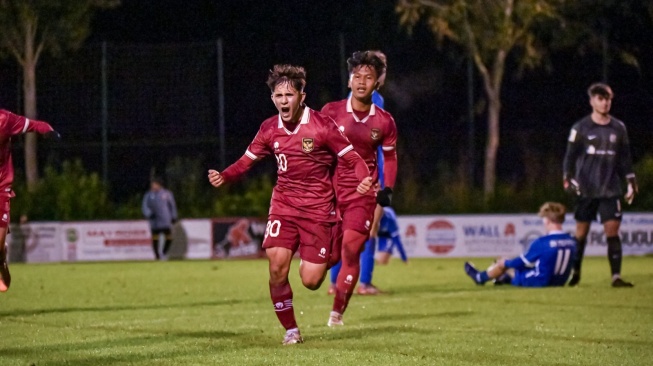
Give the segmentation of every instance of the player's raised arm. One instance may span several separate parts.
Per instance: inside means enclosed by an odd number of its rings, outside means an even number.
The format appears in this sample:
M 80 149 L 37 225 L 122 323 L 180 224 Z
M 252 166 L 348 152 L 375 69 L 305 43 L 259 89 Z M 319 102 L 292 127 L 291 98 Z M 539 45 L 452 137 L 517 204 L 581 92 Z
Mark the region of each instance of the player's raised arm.
M 224 178 L 221 173 L 217 171 L 209 168 L 208 173 L 208 179 L 211 184 L 212 185 L 217 188 L 224 184 Z
M 59 133 L 55 131 L 51 125 L 46 122 L 27 118 L 5 110 L 0 109 L 0 122 L 4 122 L 3 125 L 5 129 L 5 132 L 11 135 L 17 135 L 28 132 L 35 132 L 46 136 L 46 137 L 58 139 L 60 137 Z
M 219 172 L 213 169 L 209 169 L 208 174 L 209 182 L 216 188 L 221 186 L 222 184 L 237 181 L 254 165 L 257 159 L 246 153 L 237 161 L 221 172 Z

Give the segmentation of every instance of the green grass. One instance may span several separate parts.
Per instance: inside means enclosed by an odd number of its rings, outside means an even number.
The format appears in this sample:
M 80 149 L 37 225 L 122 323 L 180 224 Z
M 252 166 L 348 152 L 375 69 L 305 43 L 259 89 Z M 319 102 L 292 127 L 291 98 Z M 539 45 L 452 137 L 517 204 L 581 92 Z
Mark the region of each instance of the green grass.
M 584 279 L 578 288 L 521 289 L 509 287 L 475 286 L 462 270 L 463 259 L 414 259 L 406 266 L 396 261 L 385 267 L 376 266 L 375 284 L 393 293 L 375 297 L 354 296 L 345 317 L 345 328 L 329 329 L 326 324 L 332 301 L 326 294 L 326 286 L 314 293 L 302 287 L 297 276 L 297 262 L 293 263 L 291 282 L 294 286 L 296 315 L 306 343 L 287 347 L 280 345 L 284 333 L 277 320 L 268 294 L 266 261 L 203 261 L 12 265 L 13 284 L 10 291 L 0 295 L 0 365 L 431 365 L 653 365 L 653 257 L 624 259 L 624 276 L 637 284 L 634 289 L 614 289 L 609 286 L 609 270 L 606 258 L 588 258 L 584 265 Z M 490 259 L 476 259 L 478 266 L 488 266 Z

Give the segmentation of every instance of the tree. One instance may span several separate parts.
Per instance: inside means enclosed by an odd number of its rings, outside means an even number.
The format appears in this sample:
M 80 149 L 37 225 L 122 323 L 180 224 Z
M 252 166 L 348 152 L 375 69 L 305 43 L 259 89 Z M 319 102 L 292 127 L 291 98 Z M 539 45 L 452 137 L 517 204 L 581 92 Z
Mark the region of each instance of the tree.
M 462 46 L 473 61 L 481 76 L 488 103 L 487 117 L 488 133 L 485 153 L 484 176 L 484 193 L 486 201 L 493 196 L 496 183 L 496 159 L 499 146 L 501 99 L 501 88 L 506 66 L 507 57 L 514 54 L 519 64 L 530 67 L 538 65 L 543 56 L 543 50 L 538 45 L 537 26 L 546 22 L 557 21 L 560 17 L 558 10 L 564 1 L 558 0 L 398 0 L 396 10 L 400 17 L 400 23 L 410 30 L 423 19 L 440 42 L 446 39 Z
M 36 74 L 36 67 L 41 55 L 46 52 L 56 56 L 60 54 L 65 50 L 73 50 L 79 47 L 86 38 L 90 30 L 91 18 L 97 9 L 113 7 L 119 5 L 119 0 L 0 0 L 0 49 L 13 56 L 23 69 L 24 115 L 29 118 L 37 119 Z M 37 144 L 36 135 L 30 133 L 25 136 L 25 169 L 27 186 L 29 191 L 33 191 L 38 181 Z

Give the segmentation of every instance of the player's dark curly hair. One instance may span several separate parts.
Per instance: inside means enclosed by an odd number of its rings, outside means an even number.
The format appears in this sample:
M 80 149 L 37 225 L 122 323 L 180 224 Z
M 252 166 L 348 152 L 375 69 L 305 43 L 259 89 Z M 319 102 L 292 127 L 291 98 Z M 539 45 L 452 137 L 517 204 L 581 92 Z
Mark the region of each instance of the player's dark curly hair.
M 595 83 L 589 86 L 587 92 L 589 97 L 592 97 L 596 95 L 599 95 L 604 98 L 610 98 L 614 95 L 613 94 L 609 85 L 602 83 L 598 82 L 600 83 Z
M 296 66 L 285 64 L 277 64 L 271 69 L 266 83 L 273 93 L 277 85 L 284 83 L 289 83 L 293 88 L 301 93 L 306 85 L 306 72 L 304 68 L 300 66 Z
M 356 70 L 361 66 L 367 66 L 371 67 L 376 71 L 377 77 L 380 82 L 385 79 L 385 75 L 387 67 L 386 58 L 385 54 L 380 51 L 367 50 L 369 51 L 358 51 L 353 53 L 352 57 L 348 58 L 347 62 L 348 66 L 348 70 L 351 75 Z

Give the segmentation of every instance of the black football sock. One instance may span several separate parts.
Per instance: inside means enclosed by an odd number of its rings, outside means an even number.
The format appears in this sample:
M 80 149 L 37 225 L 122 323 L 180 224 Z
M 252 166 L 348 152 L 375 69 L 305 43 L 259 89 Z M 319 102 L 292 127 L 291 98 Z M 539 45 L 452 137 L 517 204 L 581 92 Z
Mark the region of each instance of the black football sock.
M 622 257 L 622 244 L 619 236 L 612 237 L 607 237 L 607 243 L 608 247 L 607 252 L 610 265 L 611 271 L 613 279 L 615 275 L 619 276 L 621 271 Z
M 158 250 L 159 240 L 157 239 L 152 241 L 152 246 L 155 256 L 157 260 L 160 259 L 159 251 Z
M 581 270 L 582 262 L 583 259 L 586 246 L 587 239 L 586 238 L 581 240 L 581 239 L 576 238 L 577 242 L 576 256 L 575 259 L 573 267 L 575 276 L 577 274 L 579 275 Z
M 163 251 L 163 255 L 166 256 L 170 248 L 172 240 L 170 239 L 166 239 L 164 245 Z

